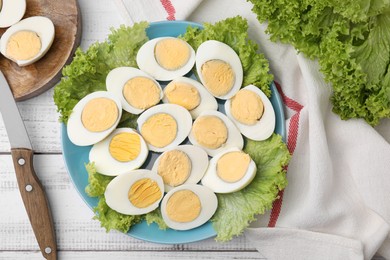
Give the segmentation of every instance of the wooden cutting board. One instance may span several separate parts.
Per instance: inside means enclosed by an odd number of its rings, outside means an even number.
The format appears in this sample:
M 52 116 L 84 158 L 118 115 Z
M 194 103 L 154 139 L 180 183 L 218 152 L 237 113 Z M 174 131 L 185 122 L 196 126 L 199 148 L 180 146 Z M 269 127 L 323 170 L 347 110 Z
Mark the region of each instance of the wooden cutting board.
M 1 55 L 0 60 L 0 69 L 4 74 L 7 79 L 16 100 L 21 101 L 38 95 L 55 85 L 61 78 L 61 71 L 64 65 L 68 64 L 71 60 L 77 47 L 79 46 L 81 38 L 81 16 L 77 0 L 27 0 L 27 7 L 25 16 L 23 18 L 34 16 L 45 16 L 51 19 L 55 26 L 55 38 L 53 44 L 45 56 L 38 61 L 26 67 L 20 67 L 15 63 L 7 59 Z M 0 35 L 2 35 L 6 29 L 0 29 Z

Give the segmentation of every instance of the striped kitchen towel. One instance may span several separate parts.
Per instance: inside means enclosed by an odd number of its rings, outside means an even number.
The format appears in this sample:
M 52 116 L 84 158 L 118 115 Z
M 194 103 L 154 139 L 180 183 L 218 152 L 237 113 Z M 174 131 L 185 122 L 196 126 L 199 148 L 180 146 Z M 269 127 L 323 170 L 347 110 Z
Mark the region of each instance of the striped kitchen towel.
M 126 24 L 131 25 L 137 22 L 143 21 L 147 21 L 154 22 L 152 21 L 171 20 L 185 20 L 196 8 L 203 0 L 181 1 L 183 0 L 145 0 L 141 1 L 135 0 L 115 0 L 118 9 Z

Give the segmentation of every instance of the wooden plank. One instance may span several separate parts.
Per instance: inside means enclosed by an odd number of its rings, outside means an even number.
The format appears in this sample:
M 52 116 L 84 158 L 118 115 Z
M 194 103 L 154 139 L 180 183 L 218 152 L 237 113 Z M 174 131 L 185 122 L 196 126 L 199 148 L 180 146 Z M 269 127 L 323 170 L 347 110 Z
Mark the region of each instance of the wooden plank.
M 170 251 L 201 250 L 255 250 L 243 236 L 226 243 L 219 243 L 211 239 L 194 243 L 179 245 L 163 245 L 150 243 L 138 240 L 118 232 L 111 232 L 107 234 L 100 226 L 98 221 L 92 220 L 93 213 L 83 201 L 73 186 L 63 163 L 61 155 L 35 155 L 34 160 L 36 172 L 46 190 L 53 214 L 59 250 L 166 250 Z M 0 155 L 1 174 L 0 187 L 0 250 L 37 250 L 38 246 L 29 223 L 19 192 L 10 155 Z
M 223 260 L 228 259 L 245 259 L 249 260 L 254 259 L 265 259 L 257 252 L 200 252 L 194 251 L 164 252 L 152 251 L 154 252 L 136 251 L 123 251 L 119 252 L 111 251 L 100 252 L 66 251 L 60 251 L 58 255 L 59 259 L 70 259 L 75 260 L 79 259 L 81 260 L 92 259 L 96 260 L 101 259 L 107 259 L 126 260 L 130 259 L 145 260 L 159 259 L 164 260 L 170 260 L 201 259 L 219 259 Z M 32 260 L 37 259 L 42 259 L 40 252 L 0 252 L 0 259 L 28 259 Z

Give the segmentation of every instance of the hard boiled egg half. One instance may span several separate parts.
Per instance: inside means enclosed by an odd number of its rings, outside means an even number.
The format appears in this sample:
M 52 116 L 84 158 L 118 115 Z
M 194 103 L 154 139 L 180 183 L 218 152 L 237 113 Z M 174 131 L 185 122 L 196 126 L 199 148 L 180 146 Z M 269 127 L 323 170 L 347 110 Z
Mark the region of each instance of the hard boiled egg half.
M 148 155 L 148 148 L 141 135 L 131 128 L 118 128 L 111 133 L 108 137 L 93 146 L 89 154 L 89 161 L 94 162 L 97 172 L 105 175 L 114 176 L 139 168 L 145 161 Z
M 138 51 L 136 59 L 138 67 L 149 74 L 157 80 L 166 81 L 182 76 L 189 72 L 195 64 L 195 52 L 191 46 L 186 42 L 178 38 L 170 37 L 159 37 L 151 40 L 145 43 Z
M 213 156 L 228 148 L 237 147 L 235 148 L 242 149 L 243 147 L 243 138 L 238 128 L 234 124 L 227 116 L 220 112 L 216 111 L 204 111 L 194 122 L 191 131 L 189 135 L 189 139 L 192 144 L 201 147 L 206 151 L 208 155 Z
M 162 177 L 164 182 L 166 192 L 174 188 L 183 184 L 195 184 L 199 182 L 203 176 L 208 166 L 208 155 L 202 148 L 191 145 L 180 145 L 161 154 L 154 163 L 152 170 Z
M 108 206 L 112 209 L 120 213 L 127 215 L 141 215 L 152 211 L 157 208 L 164 194 L 164 187 L 162 179 L 160 176 L 148 170 L 142 169 L 128 172 L 117 176 L 108 184 L 104 195 Z
M 115 129 L 118 124 L 122 114 L 121 102 L 111 93 L 104 91 L 98 91 L 87 95 L 77 103 L 68 119 L 67 128 L 68 136 L 72 143 L 79 146 L 86 146 L 94 144 L 106 138 Z
M 204 186 L 193 184 L 186 184 L 181 186 L 180 186 L 173 189 L 166 194 L 161 204 L 161 213 L 165 223 L 171 228 L 177 230 L 188 230 L 200 226 L 209 220 L 214 214 L 218 205 L 218 201 L 216 195 L 208 188 Z
M 193 119 L 197 118 L 201 112 L 208 110 L 217 110 L 218 104 L 216 100 L 205 88 L 202 84 L 197 81 L 190 78 L 184 77 L 179 77 L 170 82 L 164 89 L 164 96 L 163 100 L 165 103 L 169 103 L 181 105 L 189 111 Z
M 202 83 L 208 90 L 214 96 L 221 99 L 228 99 L 235 95 L 241 87 L 243 80 L 243 71 L 241 62 L 237 54 L 231 47 L 224 43 L 214 40 L 210 40 L 202 43 L 197 50 L 196 55 L 196 65 L 197 73 Z
M 130 67 L 119 67 L 110 71 L 106 78 L 106 87 L 108 91 L 113 93 L 117 98 L 121 100 L 122 106 L 124 110 L 133 114 L 140 114 L 145 110 L 159 103 L 163 96 L 163 92 L 159 83 L 146 73 L 138 69 Z
M 52 45 L 54 39 L 55 33 L 54 25 L 50 19 L 42 16 L 33 16 L 25 19 L 8 28 L 1 38 L 0 49 L 1 53 L 7 58 L 15 62 L 20 66 L 26 66 L 35 62 L 44 56 Z
M 238 149 L 234 148 L 223 151 L 210 160 L 209 167 L 201 181 L 203 185 L 209 188 L 216 193 L 229 193 L 241 190 L 245 187 L 252 181 L 256 174 L 256 165 L 249 155 Z
M 149 150 L 157 152 L 163 152 L 178 145 L 184 141 L 191 129 L 192 121 L 190 113 L 184 107 L 174 104 L 161 104 L 150 108 L 140 115 L 140 116 L 137 120 L 138 130 L 145 140 L 149 148 Z
M 24 15 L 26 10 L 26 0 L 0 0 L 0 28 L 5 28 L 10 26 L 20 21 Z
M 250 139 L 258 141 L 267 139 L 271 136 L 275 128 L 275 113 L 272 104 L 266 95 L 257 87 L 253 85 L 246 86 L 248 87 L 242 88 L 232 99 L 225 101 L 225 108 L 226 114 L 236 125 L 244 136 Z

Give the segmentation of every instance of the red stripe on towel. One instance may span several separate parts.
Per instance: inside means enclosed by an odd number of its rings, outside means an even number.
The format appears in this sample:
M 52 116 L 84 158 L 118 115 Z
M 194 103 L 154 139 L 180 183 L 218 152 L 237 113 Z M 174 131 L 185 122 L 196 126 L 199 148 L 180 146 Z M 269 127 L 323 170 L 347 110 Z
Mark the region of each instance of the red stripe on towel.
M 160 0 L 161 3 L 168 14 L 167 20 L 176 20 L 175 15 L 176 11 L 170 0 Z
M 283 101 L 287 107 L 297 112 L 301 112 L 299 111 L 304 107 L 296 101 L 286 96 L 283 92 L 279 83 L 275 82 L 276 87 L 281 96 Z
M 300 112 L 303 106 L 296 101 L 288 97 L 284 94 L 280 85 L 275 82 L 277 89 L 280 94 L 285 105 L 296 112 L 291 118 L 289 124 L 289 128 L 287 142 L 287 148 L 292 156 L 296 147 L 298 135 L 299 128 Z M 278 198 L 274 201 L 268 225 L 268 227 L 275 227 L 282 208 L 283 200 L 284 190 L 280 190 L 278 194 Z M 288 165 L 285 169 L 287 170 Z

